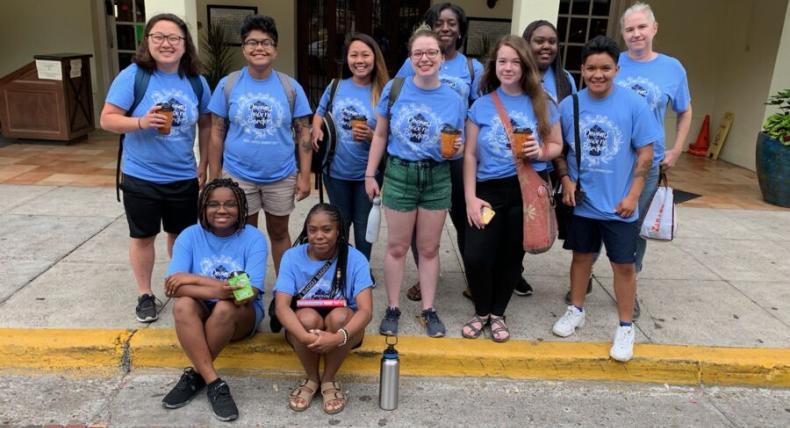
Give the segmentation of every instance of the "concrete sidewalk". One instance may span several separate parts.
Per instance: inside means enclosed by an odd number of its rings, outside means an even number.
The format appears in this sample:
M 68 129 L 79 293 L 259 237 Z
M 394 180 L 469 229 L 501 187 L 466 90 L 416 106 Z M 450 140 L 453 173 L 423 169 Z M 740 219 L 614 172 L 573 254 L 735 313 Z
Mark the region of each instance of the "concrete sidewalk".
M 564 312 L 570 254 L 558 244 L 547 254 L 525 258 L 526 274 L 536 293 L 531 297 L 513 297 L 507 315 L 514 341 L 503 346 L 483 338 L 473 342 L 460 338 L 461 325 L 474 313 L 471 303 L 460 295 L 465 282 L 449 220 L 442 239 L 440 284 L 436 307 L 447 327 L 449 339 L 422 340 L 423 331 L 415 319 L 421 305 L 401 298 L 403 341 L 421 344 L 411 352 L 452 350 L 467 358 L 481 360 L 491 352 L 516 362 L 544 355 L 549 344 L 563 350 L 556 355 L 572 368 L 575 362 L 563 358 L 571 355 L 598 367 L 602 373 L 613 373 L 611 379 L 638 380 L 617 375 L 643 364 L 658 375 L 641 380 L 679 382 L 655 364 L 673 360 L 672 355 L 690 357 L 678 360 L 702 373 L 703 362 L 709 354 L 715 364 L 716 348 L 743 349 L 745 358 L 739 369 L 761 374 L 748 384 L 790 386 L 790 265 L 786 262 L 790 249 L 790 211 L 761 211 L 689 208 L 679 205 L 679 237 L 672 243 L 650 243 L 638 293 L 642 308 L 636 343 L 655 347 L 637 347 L 635 360 L 624 370 L 607 361 L 606 352 L 617 321 L 613 297 L 611 268 L 603 260 L 595 266 L 595 288 L 587 302 L 587 325 L 568 340 L 552 336 L 551 325 Z M 175 346 L 170 309 L 165 309 L 159 321 L 147 327 L 134 321 L 136 291 L 127 259 L 128 232 L 122 209 L 111 188 L 61 187 L 0 185 L 0 271 L 0 329 L 23 329 L 22 337 L 33 338 L 40 334 L 45 343 L 49 334 L 38 329 L 94 329 L 120 339 L 106 343 L 119 348 L 121 360 L 110 359 L 116 366 L 131 357 L 128 367 L 135 367 L 134 347 Z M 280 338 L 260 334 L 254 341 L 238 345 L 235 359 L 220 357 L 223 367 L 245 366 L 243 349 L 253 350 L 266 344 L 288 351 Z M 24 341 L 11 343 L 20 333 L 1 332 L 0 368 L 14 365 L 6 356 L 24 353 Z M 168 263 L 163 239 L 158 239 L 154 291 L 162 298 L 162 276 Z M 385 301 L 383 286 L 374 290 L 375 312 L 367 333 L 375 337 Z M 317 199 L 316 195 L 298 204 L 290 224 L 292 237 L 296 236 L 306 212 Z M 387 230 L 384 226 L 381 242 L 374 246 L 372 265 L 376 278 L 383 279 L 382 262 Z M 444 375 L 441 355 L 423 364 L 419 375 Z M 367 340 L 360 358 L 380 352 L 381 342 L 378 337 Z M 414 265 L 408 261 L 404 290 L 417 279 Z M 275 281 L 271 267 L 266 282 L 269 291 Z M 46 346 L 28 349 L 29 356 L 46 351 Z M 556 374 L 547 378 L 574 378 Z M 142 337 L 157 338 L 141 344 Z M 260 330 L 268 331 L 268 318 Z M 482 371 L 477 375 L 499 375 Z M 118 330 L 127 336 L 113 335 Z

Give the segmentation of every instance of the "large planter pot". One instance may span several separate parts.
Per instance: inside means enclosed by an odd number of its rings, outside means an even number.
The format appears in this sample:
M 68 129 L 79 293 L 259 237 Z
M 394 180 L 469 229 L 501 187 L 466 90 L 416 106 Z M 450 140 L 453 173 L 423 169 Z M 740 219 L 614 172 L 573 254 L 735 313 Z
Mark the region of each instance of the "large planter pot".
M 776 140 L 761 132 L 758 135 L 756 147 L 756 167 L 759 184 L 764 200 L 769 203 L 780 206 L 790 208 L 790 146 L 784 146 L 780 141 Z

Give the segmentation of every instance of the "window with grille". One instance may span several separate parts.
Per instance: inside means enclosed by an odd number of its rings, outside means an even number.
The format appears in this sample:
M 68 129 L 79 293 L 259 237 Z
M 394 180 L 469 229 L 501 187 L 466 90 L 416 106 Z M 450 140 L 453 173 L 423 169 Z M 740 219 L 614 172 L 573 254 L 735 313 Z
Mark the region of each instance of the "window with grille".
M 610 22 L 615 22 L 611 15 L 613 0 L 560 0 L 557 25 L 559 42 L 559 51 L 565 68 L 571 73 L 579 88 L 582 88 L 581 75 L 581 50 L 586 42 L 598 35 L 612 35 L 613 29 L 610 29 Z

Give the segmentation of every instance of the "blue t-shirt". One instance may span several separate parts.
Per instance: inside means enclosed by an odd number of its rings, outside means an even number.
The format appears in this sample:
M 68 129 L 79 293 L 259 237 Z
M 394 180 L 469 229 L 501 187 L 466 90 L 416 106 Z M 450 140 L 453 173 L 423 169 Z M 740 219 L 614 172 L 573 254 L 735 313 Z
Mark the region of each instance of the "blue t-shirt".
M 286 93 L 275 70 L 265 79 L 259 80 L 252 78 L 244 67 L 230 94 L 230 103 L 226 103 L 224 88 L 227 76 L 219 82 L 208 107 L 211 112 L 219 116 L 229 119 L 230 123 L 224 145 L 224 161 L 223 168 L 233 176 L 245 181 L 260 184 L 277 182 L 296 173 L 297 169 L 292 128 L 293 119 L 312 114 L 306 95 L 302 87 L 293 79 L 289 77 L 291 85 L 295 92 L 294 110 L 292 114 Z
M 364 180 L 365 171 L 369 155 L 370 141 L 358 141 L 353 139 L 352 134 L 351 118 L 359 115 L 367 117 L 369 124 L 373 121 L 373 107 L 371 101 L 371 85 L 360 87 L 349 78 L 342 80 L 339 84 L 333 101 L 332 112 L 335 122 L 337 133 L 336 151 L 330 167 L 330 175 L 335 178 L 359 181 Z M 321 116 L 325 116 L 331 88 L 331 84 L 326 89 L 320 101 L 316 113 Z
M 586 193 L 586 199 L 573 210 L 575 215 L 594 219 L 632 222 L 638 219 L 638 207 L 629 218 L 621 218 L 615 211 L 616 206 L 628 194 L 633 181 L 632 177 L 637 157 L 637 149 L 656 142 L 661 136 L 660 127 L 642 99 L 631 91 L 613 85 L 612 93 L 604 99 L 595 99 L 589 96 L 587 88 L 579 92 L 579 132 L 581 140 L 581 180 L 582 188 Z M 560 104 L 560 110 L 564 140 L 568 146 L 568 156 L 567 160 L 570 178 L 574 181 L 578 181 L 578 173 L 576 161 L 572 97 L 567 97 Z
M 155 128 L 133 131 L 125 134 L 122 162 L 122 173 L 138 178 L 160 184 L 192 179 L 198 176 L 194 152 L 196 125 L 200 114 L 208 113 L 207 106 L 211 96 L 211 92 L 204 77 L 199 76 L 203 89 L 202 99 L 198 100 L 192 85 L 187 77 L 180 77 L 177 72 L 170 74 L 155 70 L 151 76 L 144 96 L 130 116 L 142 118 L 153 105 L 166 102 L 173 106 L 173 120 L 170 134 L 161 136 Z M 138 65 L 132 64 L 119 73 L 111 85 L 105 101 L 126 111 L 131 107 L 134 101 L 134 83 Z
M 250 225 L 246 225 L 241 231 L 226 237 L 220 237 L 203 228 L 199 223 L 187 228 L 178 235 L 173 248 L 173 256 L 168 268 L 166 277 L 181 272 L 190 273 L 223 281 L 227 280 L 230 274 L 235 271 L 243 271 L 248 274 L 252 287 L 257 288 L 259 292 L 256 304 L 260 304 L 260 297 L 264 292 L 264 281 L 267 267 L 268 247 L 266 239 L 258 229 Z
M 472 59 L 472 67 L 474 71 L 474 79 L 470 75 L 467 57 L 459 51 L 452 60 L 447 60 L 442 63 L 439 73 L 440 80 L 458 93 L 463 100 L 468 100 L 468 104 L 477 99 L 481 95 L 479 85 L 481 77 L 484 71 L 483 65 L 475 59 Z M 397 73 L 395 77 L 408 77 L 416 75 L 409 57 L 407 58 L 402 66 Z
M 282 257 L 279 274 L 273 292 L 281 292 L 293 296 L 297 295 L 319 270 L 324 265 L 325 261 L 311 259 L 307 253 L 308 244 L 303 244 L 287 250 Z M 348 251 L 347 268 L 345 273 L 346 283 L 345 297 L 348 305 L 352 310 L 357 310 L 356 297 L 362 290 L 374 286 L 370 274 L 370 269 L 368 261 L 363 254 L 349 245 Z M 342 296 L 329 296 L 337 265 L 337 259 L 335 259 L 325 273 L 307 294 L 302 298 L 309 299 L 322 299 L 341 298 Z
M 674 112 L 681 113 L 688 110 L 690 102 L 690 96 L 686 72 L 681 63 L 676 59 L 667 55 L 659 54 L 653 60 L 642 62 L 632 60 L 626 52 L 621 52 L 618 63 L 620 69 L 615 78 L 615 82 L 620 86 L 631 90 L 643 97 L 657 121 L 661 126 L 662 135 L 654 147 L 654 166 L 664 159 L 665 145 L 665 140 L 663 132 L 664 119 L 668 104 L 671 104 Z
M 550 96 L 555 103 L 558 103 L 563 100 L 557 100 L 557 89 L 555 76 L 555 72 L 553 66 L 549 66 L 545 72 L 543 76 L 542 83 L 544 89 Z M 571 94 L 577 93 L 577 89 L 575 81 L 571 75 L 565 69 L 564 73 L 570 86 Z
M 469 111 L 469 119 L 479 128 L 476 153 L 478 162 L 476 174 L 477 181 L 482 181 L 510 177 L 516 175 L 516 169 L 508 137 L 506 131 L 498 114 L 491 94 L 487 94 L 475 101 Z M 497 88 L 496 92 L 501 100 L 513 128 L 524 127 L 532 129 L 535 138 L 542 147 L 541 139 L 537 131 L 538 127 L 538 122 L 528 95 L 511 96 L 504 93 L 501 88 Z M 549 100 L 547 104 L 549 108 L 549 119 L 552 126 L 560 119 L 556 106 Z M 544 171 L 550 166 L 551 162 L 541 161 L 532 161 L 532 165 L 536 171 Z
M 446 124 L 462 132 L 462 138 L 467 109 L 466 104 L 454 91 L 444 84 L 435 89 L 427 90 L 417 87 L 411 78 L 405 78 L 400 94 L 393 106 L 389 126 L 387 150 L 388 154 L 403 159 L 413 161 L 431 159 L 440 162 L 447 161 L 440 153 L 440 131 Z M 389 81 L 382 91 L 382 95 L 376 108 L 376 114 L 387 117 L 389 93 L 393 81 Z

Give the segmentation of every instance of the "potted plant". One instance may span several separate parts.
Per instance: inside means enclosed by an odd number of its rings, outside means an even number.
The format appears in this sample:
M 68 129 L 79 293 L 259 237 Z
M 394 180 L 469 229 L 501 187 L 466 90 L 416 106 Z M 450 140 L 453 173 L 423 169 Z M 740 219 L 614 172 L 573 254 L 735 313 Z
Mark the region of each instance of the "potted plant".
M 759 185 L 765 201 L 772 204 L 790 208 L 790 89 L 785 89 L 770 97 L 766 104 L 777 106 L 779 110 L 767 118 L 763 126 L 763 130 L 758 135 L 756 147 L 756 167 Z
M 227 35 L 222 26 L 209 24 L 205 35 L 202 39 L 202 44 L 204 71 L 204 75 L 212 91 L 215 89 L 219 81 L 230 72 L 233 56 L 230 45 L 226 41 Z

